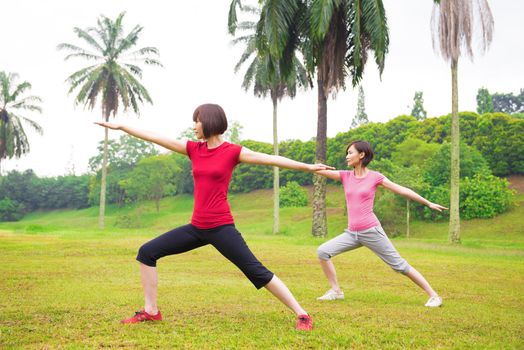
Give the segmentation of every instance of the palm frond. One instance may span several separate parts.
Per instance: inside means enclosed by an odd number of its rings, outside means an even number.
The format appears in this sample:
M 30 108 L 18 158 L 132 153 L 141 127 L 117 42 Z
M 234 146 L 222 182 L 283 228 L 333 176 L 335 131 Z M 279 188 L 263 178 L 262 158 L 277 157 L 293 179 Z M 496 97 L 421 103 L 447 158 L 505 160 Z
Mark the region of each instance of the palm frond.
M 256 51 L 256 44 L 254 38 L 251 38 L 253 39 L 249 42 L 241 56 L 241 57 L 234 67 L 234 71 L 236 74 L 245 61 L 249 59 Z
M 91 36 L 88 31 L 82 29 L 77 27 L 76 26 L 73 30 L 77 35 L 78 37 L 82 39 L 98 52 L 104 52 L 104 50 L 96 40 L 96 39 Z
M 326 35 L 329 29 L 331 22 L 332 17 L 335 10 L 340 4 L 340 0 L 312 0 L 310 10 L 310 25 L 311 37 L 315 40 L 321 42 Z
M 234 35 L 236 31 L 238 18 L 237 19 L 237 14 L 236 10 L 238 6 L 242 11 L 242 4 L 241 0 L 232 0 L 230 6 L 228 14 L 228 30 L 229 34 Z
M 385 57 L 388 51 L 389 43 L 389 36 L 385 11 L 381 0 L 371 0 L 363 3 L 362 15 L 362 19 L 367 36 L 370 42 L 370 47 L 374 53 L 376 63 L 379 69 L 380 74 L 382 74 L 385 63 Z
M 234 38 L 236 39 L 231 40 L 231 45 L 236 45 L 240 43 L 246 43 L 253 39 L 253 35 L 249 34 L 250 35 L 241 36 Z
M 36 111 L 41 113 L 42 111 L 41 107 L 36 105 L 32 104 L 32 102 L 42 102 L 42 98 L 35 96 L 29 96 L 22 99 L 15 102 L 15 103 L 10 106 L 10 108 L 15 109 L 21 109 L 25 110 Z
M 128 68 L 131 72 L 133 74 L 139 77 L 140 78 L 142 78 L 142 69 L 139 67 L 138 66 L 126 63 L 124 63 L 124 66 Z
M 159 61 L 155 59 L 149 58 L 145 58 L 140 60 L 141 61 L 148 65 L 158 66 L 160 67 L 164 67 L 162 63 Z
M 59 50 L 68 50 L 74 52 L 84 53 L 89 54 L 93 54 L 88 51 L 78 46 L 67 43 L 62 43 L 58 45 L 57 45 L 56 49 Z
M 138 39 L 139 34 L 143 29 L 143 27 L 136 25 L 129 33 L 126 37 L 121 39 L 116 43 L 117 47 L 115 49 L 115 56 L 118 56 L 124 52 L 128 50 L 135 45 Z
M 268 46 L 270 54 L 277 59 L 280 59 L 288 41 L 289 35 L 289 28 L 292 23 L 298 8 L 296 1 L 291 1 L 267 0 L 264 4 L 261 15 L 261 20 L 263 20 L 263 37 L 267 39 Z
M 244 76 L 242 84 L 242 88 L 246 91 L 250 88 L 253 82 L 254 77 L 256 73 L 256 69 L 258 64 L 258 61 L 256 57 L 255 57 L 248 67 L 244 75 Z
M 19 95 L 32 88 L 32 86 L 29 82 L 25 81 L 20 84 L 17 85 L 14 91 L 11 95 L 10 99 L 11 101 L 15 101 L 18 97 Z
M 68 55 L 63 59 L 66 60 L 67 60 L 71 58 L 75 58 L 77 57 L 84 58 L 88 60 L 103 60 L 104 58 L 99 56 L 87 53 L 73 53 Z
M 257 23 L 256 22 L 248 21 L 243 21 L 238 24 L 237 29 L 242 31 L 246 31 L 255 30 L 256 28 Z
M 160 55 L 159 50 L 155 47 L 145 47 L 127 54 L 127 56 L 142 56 L 148 54 L 153 54 L 157 56 L 159 56 Z
M 464 53 L 472 59 L 474 55 L 472 45 L 474 34 L 474 29 L 477 28 L 481 39 L 480 46 L 482 54 L 489 46 L 492 40 L 493 30 L 493 18 L 488 4 L 486 0 L 465 0 L 458 2 L 450 0 L 441 0 L 434 3 L 431 19 L 433 48 L 442 55 L 443 58 L 448 61 L 457 61 L 460 56 Z
M 83 81 L 88 78 L 92 71 L 101 66 L 102 65 L 96 64 L 98 65 L 93 65 L 82 69 L 74 73 L 66 79 L 66 82 L 72 84 L 72 88 L 70 91 L 75 89 L 77 85 Z
M 150 103 L 152 104 L 153 102 L 147 89 L 136 79 L 130 73 L 125 70 L 123 70 L 123 75 L 126 80 L 133 90 L 140 98 L 141 100 L 145 100 Z
M 40 135 L 43 135 L 43 128 L 36 122 L 28 118 L 21 116 L 18 117 L 18 118 L 28 125 L 36 132 Z

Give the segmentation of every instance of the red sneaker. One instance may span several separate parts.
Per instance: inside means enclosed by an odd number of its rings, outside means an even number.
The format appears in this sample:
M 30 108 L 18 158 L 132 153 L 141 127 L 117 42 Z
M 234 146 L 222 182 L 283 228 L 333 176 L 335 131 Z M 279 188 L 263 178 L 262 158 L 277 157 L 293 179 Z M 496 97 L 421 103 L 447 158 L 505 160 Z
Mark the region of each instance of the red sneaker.
M 160 321 L 162 320 L 162 316 L 159 309 L 158 314 L 154 315 L 148 314 L 145 310 L 141 310 L 134 313 L 136 314 L 132 317 L 127 319 L 121 320 L 122 325 L 123 324 L 131 324 L 148 321 Z
M 304 315 L 299 315 L 297 318 L 296 327 L 294 327 L 298 330 L 311 331 L 313 327 L 313 322 L 311 316 L 310 316 L 306 314 L 302 314 Z

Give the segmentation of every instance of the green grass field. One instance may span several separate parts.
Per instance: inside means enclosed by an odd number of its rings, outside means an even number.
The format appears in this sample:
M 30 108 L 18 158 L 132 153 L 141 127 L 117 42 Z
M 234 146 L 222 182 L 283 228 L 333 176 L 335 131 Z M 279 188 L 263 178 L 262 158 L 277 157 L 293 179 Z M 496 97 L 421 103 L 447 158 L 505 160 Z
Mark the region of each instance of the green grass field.
M 334 259 L 340 282 L 346 293 L 345 301 L 321 302 L 316 300 L 328 287 L 316 259 L 316 247 L 325 240 L 310 237 L 310 208 L 288 208 L 281 210 L 282 235 L 271 235 L 272 209 L 270 191 L 257 191 L 252 193 L 232 196 L 231 201 L 238 228 L 257 257 L 287 284 L 304 307 L 314 317 L 314 331 L 309 333 L 294 331 L 294 315 L 264 289 L 257 291 L 241 273 L 212 248 L 206 247 L 177 256 L 165 257 L 159 264 L 159 303 L 165 322 L 123 326 L 118 321 L 141 307 L 143 302 L 137 264 L 134 259 L 138 248 L 142 243 L 175 226 L 187 223 L 191 215 L 192 199 L 187 195 L 162 201 L 160 214 L 155 212 L 151 203 L 138 208 L 108 208 L 106 230 L 97 229 L 97 208 L 82 210 L 31 214 L 18 223 L 0 223 L 0 277 L 0 349 L 108 348 L 151 349 L 404 349 L 524 349 L 524 194 L 517 195 L 517 205 L 509 212 L 489 220 L 473 220 L 462 223 L 462 246 L 452 246 L 447 243 L 447 223 L 413 222 L 411 239 L 399 237 L 393 240 L 400 253 L 428 279 L 444 299 L 444 306 L 437 309 L 424 308 L 425 295 L 406 278 L 393 272 L 365 247 Z M 328 199 L 329 239 L 344 229 L 346 218 L 341 215 L 342 193 L 331 186 Z

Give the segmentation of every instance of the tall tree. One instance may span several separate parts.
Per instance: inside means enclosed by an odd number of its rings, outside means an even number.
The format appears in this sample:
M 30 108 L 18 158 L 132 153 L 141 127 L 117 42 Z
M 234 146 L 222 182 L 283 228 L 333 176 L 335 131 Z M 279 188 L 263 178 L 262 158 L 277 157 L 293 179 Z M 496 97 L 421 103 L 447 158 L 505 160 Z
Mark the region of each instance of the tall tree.
M 306 67 L 311 74 L 316 74 L 318 94 L 318 114 L 316 144 L 316 161 L 323 163 L 327 161 L 327 102 L 329 95 L 345 87 L 346 78 L 350 77 L 354 87 L 360 82 L 369 51 L 373 51 L 375 61 L 382 73 L 389 42 L 389 37 L 386 18 L 382 0 L 340 0 L 336 1 L 314 0 L 297 0 L 286 2 L 266 2 L 272 5 L 272 20 L 267 23 L 266 30 L 270 33 L 269 37 L 273 38 L 274 51 L 280 51 L 285 58 L 295 47 L 299 47 L 304 56 Z M 313 215 L 312 232 L 314 236 L 327 236 L 326 200 L 326 178 L 314 175 Z M 296 40 L 297 32 L 300 40 Z
M 524 89 L 521 89 L 519 95 L 515 95 L 512 93 L 496 93 L 492 95 L 493 107 L 494 112 L 501 112 L 509 114 L 518 113 L 524 113 Z
M 486 51 L 492 41 L 494 22 L 487 0 L 464 0 L 460 1 L 450 0 L 434 0 L 434 6 L 431 21 L 434 47 L 451 66 L 452 86 L 451 141 L 452 145 L 451 160 L 450 211 L 449 238 L 451 243 L 460 243 L 459 187 L 460 167 L 459 153 L 460 143 L 458 107 L 458 60 L 463 53 L 473 59 L 472 39 L 474 34 L 475 22 L 478 21 L 478 25 L 480 37 L 481 50 Z
M 243 5 L 237 0 L 233 0 L 230 9 L 228 25 L 230 33 L 234 36 L 237 29 L 248 31 L 247 35 L 237 37 L 233 42 L 234 44 L 243 43 L 247 46 L 235 67 L 236 73 L 246 61 L 251 60 L 244 76 L 242 86 L 246 91 L 253 87 L 253 92 L 256 97 L 265 97 L 270 96 L 273 107 L 273 153 L 279 156 L 278 131 L 278 104 L 285 95 L 292 98 L 296 95 L 297 87 L 306 88 L 310 85 L 306 69 L 295 54 L 285 63 L 281 57 L 273 55 L 269 50 L 270 40 L 260 28 L 264 26 L 266 20 L 271 20 L 272 16 L 271 7 L 264 3 L 262 9 Z M 280 232 L 279 215 L 279 192 L 280 176 L 278 167 L 273 167 L 273 201 L 274 205 L 273 218 L 273 234 Z M 236 10 L 237 6 L 245 12 L 249 12 L 259 16 L 259 23 L 244 21 L 237 24 L 237 15 Z M 281 71 L 286 69 L 286 75 Z
M 257 33 L 261 33 L 261 37 L 267 38 L 269 56 L 278 62 L 282 76 L 287 77 L 292 74 L 293 60 L 298 49 L 303 55 L 306 69 L 311 74 L 317 74 L 318 100 L 318 115 L 316 145 L 316 162 L 326 163 L 327 135 L 327 101 L 330 94 L 345 86 L 346 79 L 350 74 L 353 86 L 359 85 L 369 50 L 373 50 L 375 61 L 382 73 L 389 42 L 387 23 L 382 0 L 330 0 L 292 0 L 286 1 L 260 0 L 261 15 L 257 25 Z M 314 175 L 313 221 L 312 232 L 314 236 L 325 236 L 327 232 L 327 223 L 325 206 L 326 188 L 326 178 Z M 242 0 L 232 0 L 232 6 L 239 4 Z
M 359 88 L 358 99 L 357 108 L 357 112 L 352 121 L 350 128 L 355 128 L 361 125 L 367 124 L 369 122 L 368 117 L 365 111 L 365 96 L 364 91 L 362 85 L 360 85 Z
M 414 117 L 418 120 L 422 120 L 426 119 L 427 115 L 427 111 L 424 109 L 424 105 L 423 92 L 421 91 L 416 91 L 414 97 L 412 110 L 410 115 Z
M 65 60 L 72 58 L 82 58 L 96 63 L 72 74 L 67 80 L 70 85 L 69 93 L 79 89 L 78 94 L 75 99 L 75 104 L 82 104 L 92 110 L 96 105 L 98 97 L 101 97 L 102 118 L 107 122 L 111 116 L 115 117 L 118 112 L 119 106 L 122 105 L 125 111 L 131 107 L 135 113 L 139 115 L 139 103 L 148 102 L 152 104 L 152 100 L 148 91 L 139 81 L 142 76 L 142 70 L 137 64 L 162 66 L 158 60 L 151 57 L 159 55 L 158 49 L 154 47 L 135 48 L 143 27 L 137 24 L 128 34 L 124 34 L 123 22 L 124 11 L 114 21 L 102 15 L 98 19 L 97 26 L 84 29 L 76 27 L 73 30 L 76 34 L 89 48 L 85 49 L 79 46 L 66 43 L 58 44 L 57 49 L 70 51 Z M 100 229 L 104 227 L 107 167 L 107 154 L 108 130 L 105 128 L 100 199 L 99 224 Z
M 37 104 L 42 102 L 41 98 L 34 96 L 24 96 L 25 93 L 32 88 L 31 84 L 25 80 L 17 85 L 18 74 L 0 71 L 0 162 L 4 159 L 9 159 L 13 157 L 18 157 L 29 152 L 30 148 L 29 142 L 23 126 L 27 125 L 40 134 L 44 132 L 40 125 L 28 117 L 24 116 L 18 113 L 25 111 L 36 112 L 42 113 L 41 107 Z
M 477 113 L 480 114 L 489 113 L 493 113 L 494 111 L 493 101 L 492 97 L 489 92 L 488 89 L 483 87 L 484 88 L 479 88 L 477 94 L 476 98 L 477 102 Z

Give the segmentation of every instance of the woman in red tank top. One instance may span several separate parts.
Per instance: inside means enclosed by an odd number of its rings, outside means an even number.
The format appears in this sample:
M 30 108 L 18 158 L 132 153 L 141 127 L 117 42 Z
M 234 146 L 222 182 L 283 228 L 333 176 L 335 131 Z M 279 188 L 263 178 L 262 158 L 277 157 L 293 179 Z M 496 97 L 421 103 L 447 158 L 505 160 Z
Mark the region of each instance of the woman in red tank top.
M 139 250 L 137 259 L 140 263 L 141 280 L 144 292 L 145 306 L 132 317 L 121 321 L 124 323 L 135 323 L 162 319 L 157 303 L 157 279 L 156 261 L 164 256 L 186 252 L 210 243 L 223 255 L 232 262 L 246 275 L 256 288 L 264 287 L 295 313 L 297 317 L 296 328 L 302 330 L 312 330 L 312 319 L 299 304 L 286 286 L 281 280 L 258 261 L 234 226 L 234 222 L 227 199 L 227 193 L 233 169 L 239 163 L 266 165 L 312 172 L 334 168 L 321 164 L 307 164 L 291 160 L 285 157 L 270 155 L 252 151 L 244 147 L 224 141 L 222 134 L 227 130 L 227 120 L 224 112 L 220 106 L 213 104 L 205 104 L 196 109 L 193 115 L 195 136 L 202 142 L 185 141 L 172 139 L 150 132 L 119 124 L 103 122 L 95 122 L 104 127 L 125 132 L 141 139 L 155 143 L 168 149 L 188 156 L 191 160 L 194 180 L 194 207 L 191 223 L 174 229 L 144 244 Z

